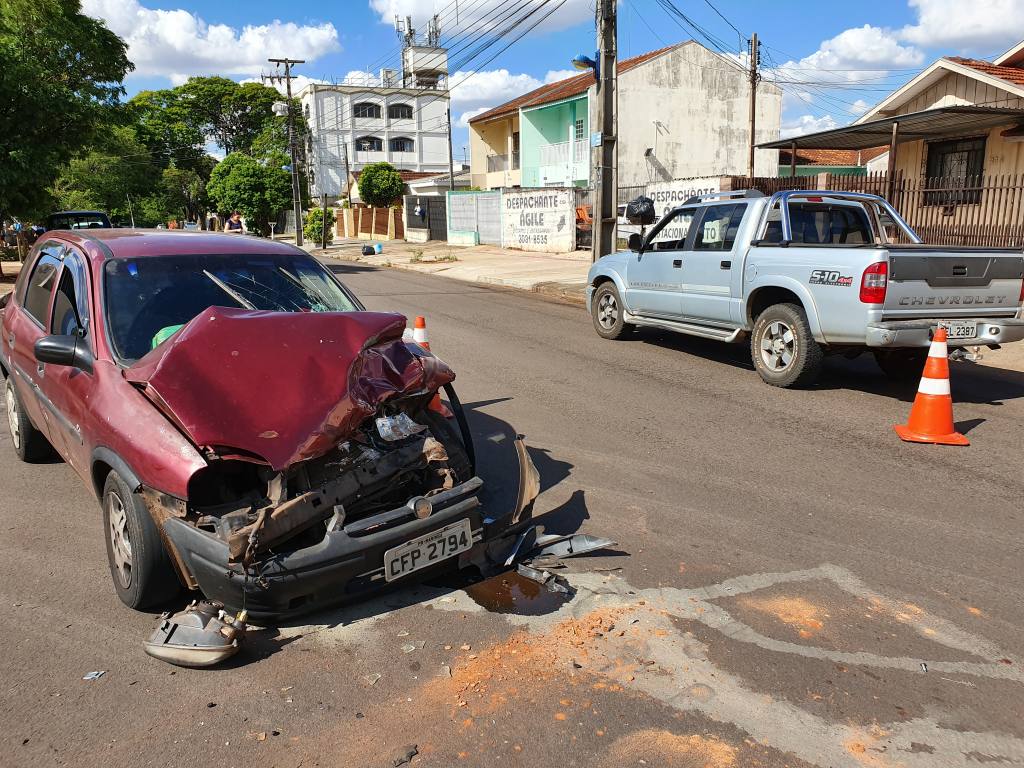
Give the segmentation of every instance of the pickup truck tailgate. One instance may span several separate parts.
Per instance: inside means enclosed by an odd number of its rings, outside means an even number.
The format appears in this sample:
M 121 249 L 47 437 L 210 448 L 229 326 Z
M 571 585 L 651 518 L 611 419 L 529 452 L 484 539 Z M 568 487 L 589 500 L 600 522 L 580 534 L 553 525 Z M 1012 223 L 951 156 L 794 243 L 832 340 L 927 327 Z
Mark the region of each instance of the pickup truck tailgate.
M 908 247 L 889 247 L 889 280 L 883 311 L 884 318 L 1012 316 L 1018 311 L 1024 274 L 1024 254 L 1008 250 L 994 249 Z

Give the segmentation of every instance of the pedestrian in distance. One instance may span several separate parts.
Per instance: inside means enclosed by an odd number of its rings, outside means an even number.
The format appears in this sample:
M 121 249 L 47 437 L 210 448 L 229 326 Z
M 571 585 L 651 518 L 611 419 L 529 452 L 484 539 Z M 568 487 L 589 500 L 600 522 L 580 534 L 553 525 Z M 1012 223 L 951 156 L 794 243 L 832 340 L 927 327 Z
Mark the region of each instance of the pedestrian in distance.
M 238 234 L 245 234 L 246 230 L 239 211 L 236 210 L 231 213 L 224 226 L 224 232 Z

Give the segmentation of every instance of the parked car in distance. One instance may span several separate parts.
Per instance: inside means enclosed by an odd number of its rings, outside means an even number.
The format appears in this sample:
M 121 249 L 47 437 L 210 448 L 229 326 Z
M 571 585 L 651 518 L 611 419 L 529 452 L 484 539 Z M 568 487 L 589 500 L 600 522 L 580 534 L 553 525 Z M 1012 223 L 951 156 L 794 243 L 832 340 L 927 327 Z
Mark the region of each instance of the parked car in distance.
M 644 234 L 630 234 L 629 249 L 602 257 L 589 271 L 587 300 L 596 332 L 606 339 L 621 339 L 636 327 L 654 327 L 727 342 L 749 341 L 753 364 L 765 383 L 786 387 L 814 382 L 825 354 L 855 355 L 871 349 L 884 372 L 895 378 L 920 377 L 932 335 L 939 326 L 946 327 L 953 358 L 966 356 L 965 347 L 995 347 L 1024 339 L 1024 320 L 1019 317 L 1024 291 L 1024 256 L 1018 248 L 926 246 L 883 198 L 859 193 L 801 190 L 780 192 L 767 197 L 756 191 L 729 192 L 692 198 L 667 213 Z
M 77 211 L 60 211 L 49 214 L 46 221 L 46 230 L 111 229 L 112 225 L 106 213 L 98 211 L 75 210 Z
M 454 371 L 428 351 L 404 339 L 405 317 L 368 311 L 326 268 L 299 248 L 262 239 L 182 231 L 92 229 L 48 232 L 32 250 L 12 293 L 0 301 L 0 371 L 5 377 L 6 408 L 14 451 L 25 462 L 45 457 L 51 446 L 74 468 L 101 503 L 110 570 L 118 597 L 134 609 L 158 604 L 184 586 L 256 617 L 280 617 L 351 599 L 414 575 L 481 561 L 490 545 L 528 525 L 536 472 L 519 440 L 520 499 L 506 511 L 481 509 L 470 434 L 453 387 Z M 445 419 L 436 394 L 444 389 L 457 420 Z

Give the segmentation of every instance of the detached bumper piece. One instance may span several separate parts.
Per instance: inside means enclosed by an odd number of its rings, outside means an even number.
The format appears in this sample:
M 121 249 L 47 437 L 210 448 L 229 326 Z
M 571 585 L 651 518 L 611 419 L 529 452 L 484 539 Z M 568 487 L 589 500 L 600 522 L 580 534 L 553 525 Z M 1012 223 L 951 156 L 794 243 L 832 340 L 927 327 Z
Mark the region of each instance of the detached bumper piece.
M 166 613 L 161 616 L 159 625 L 144 646 L 146 653 L 156 658 L 178 666 L 197 668 L 213 666 L 235 655 L 238 651 L 246 629 L 246 616 L 243 610 L 233 617 L 225 613 L 223 604 L 205 601 L 194 601 L 184 610 L 172 615 Z
M 921 319 L 868 323 L 866 335 L 866 345 L 873 348 L 924 348 L 930 345 L 933 332 L 939 324 L 940 319 Z M 969 338 L 948 339 L 948 347 L 983 346 L 1015 342 L 1024 339 L 1024 320 L 1011 318 L 969 318 L 942 318 L 947 321 L 964 321 L 977 323 L 977 335 Z

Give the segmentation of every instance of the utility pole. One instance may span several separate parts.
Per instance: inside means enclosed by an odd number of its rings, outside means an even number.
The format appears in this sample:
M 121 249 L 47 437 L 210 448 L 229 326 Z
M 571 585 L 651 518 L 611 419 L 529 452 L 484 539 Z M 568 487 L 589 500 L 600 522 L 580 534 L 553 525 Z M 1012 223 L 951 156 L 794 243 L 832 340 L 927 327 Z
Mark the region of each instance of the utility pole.
M 592 240 L 592 260 L 596 261 L 614 250 L 617 206 L 617 15 L 616 0 L 598 0 L 596 7 L 597 42 L 598 46 L 596 94 L 597 101 L 595 138 L 599 138 L 598 146 L 593 150 L 595 193 L 593 233 Z
M 756 32 L 751 35 L 749 46 L 749 69 L 750 91 L 749 120 L 749 143 L 748 174 L 749 179 L 754 179 L 756 111 L 757 95 L 757 87 L 760 77 L 758 70 L 760 59 L 758 37 Z
M 292 183 L 293 205 L 296 233 L 296 245 L 302 246 L 303 242 L 301 210 L 302 206 L 300 191 L 299 172 L 297 160 L 296 134 L 294 124 L 291 82 L 291 69 L 292 65 L 305 63 L 304 60 L 296 60 L 285 58 L 269 58 L 268 61 L 278 66 L 284 65 L 284 74 L 283 78 L 286 84 L 288 141 L 290 150 Z M 279 82 L 282 78 L 278 75 L 270 78 Z
M 451 122 L 451 118 L 450 101 L 447 110 L 447 129 L 448 151 L 449 177 L 449 190 L 454 191 L 455 187 L 453 165 L 452 133 Z

